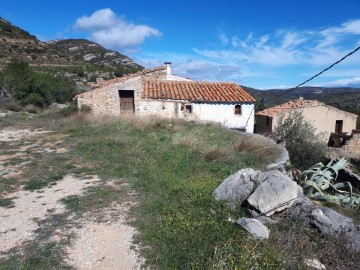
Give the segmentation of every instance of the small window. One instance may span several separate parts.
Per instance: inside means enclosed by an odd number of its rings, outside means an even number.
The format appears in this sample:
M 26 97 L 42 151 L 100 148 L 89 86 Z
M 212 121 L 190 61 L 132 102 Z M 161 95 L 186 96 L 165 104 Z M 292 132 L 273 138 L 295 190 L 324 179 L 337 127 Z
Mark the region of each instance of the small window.
M 241 109 L 241 105 L 235 105 L 235 115 L 241 115 L 242 114 Z
M 188 113 L 192 113 L 192 105 L 185 105 L 185 111 Z
M 182 105 L 181 103 L 181 111 L 184 111 L 184 107 L 185 108 L 183 103 Z
M 270 117 L 266 117 L 266 126 L 269 127 L 270 125 Z

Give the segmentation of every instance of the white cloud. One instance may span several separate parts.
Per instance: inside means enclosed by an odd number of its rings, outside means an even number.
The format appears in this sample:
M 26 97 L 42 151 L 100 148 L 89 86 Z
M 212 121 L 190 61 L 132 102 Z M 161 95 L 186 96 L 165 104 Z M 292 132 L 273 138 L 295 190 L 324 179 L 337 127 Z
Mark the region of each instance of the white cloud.
M 243 40 L 236 36 L 230 37 L 226 36 L 227 40 L 231 40 L 232 47 L 224 49 L 203 50 L 199 49 L 194 50 L 197 54 L 210 59 L 220 61 L 224 63 L 241 64 L 251 64 L 278 67 L 304 64 L 314 66 L 323 66 L 331 64 L 339 59 L 355 47 L 359 43 L 360 27 L 360 19 L 345 22 L 339 26 L 330 27 L 322 29 L 315 29 L 297 31 L 291 30 L 279 30 L 256 37 L 253 33 L 249 33 L 247 37 Z M 345 60 L 343 64 L 353 64 L 360 61 L 360 55 L 359 53 Z
M 313 86 L 331 87 L 360 87 L 360 77 L 351 77 L 353 78 L 342 79 L 329 82 L 319 83 Z
M 145 25 L 139 25 L 126 21 L 125 18 L 116 14 L 111 9 L 108 8 L 102 9 L 95 12 L 89 16 L 83 16 L 77 19 L 74 26 L 77 29 L 84 30 L 90 32 L 91 36 L 90 38 L 96 42 L 108 48 L 120 49 L 127 49 L 136 47 L 142 44 L 146 38 L 163 36 L 162 34 L 158 29 Z
M 229 41 L 228 37 L 224 34 L 223 33 L 219 35 L 219 39 L 223 45 L 227 45 L 229 42 Z

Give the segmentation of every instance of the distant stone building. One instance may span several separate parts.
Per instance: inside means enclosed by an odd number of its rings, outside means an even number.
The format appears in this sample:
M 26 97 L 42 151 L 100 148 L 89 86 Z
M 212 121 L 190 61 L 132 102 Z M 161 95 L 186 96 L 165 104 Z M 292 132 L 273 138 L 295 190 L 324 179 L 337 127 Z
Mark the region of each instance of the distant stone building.
M 305 100 L 302 98 L 288 102 L 256 113 L 256 133 L 266 133 L 273 132 L 278 125 L 280 120 L 286 118 L 293 112 L 301 112 L 304 117 L 304 119 L 312 124 L 316 130 L 316 134 L 323 133 L 325 136 L 324 140 L 328 141 L 331 133 L 341 134 L 344 133 L 351 133 L 356 127 L 357 115 L 355 114 L 344 111 L 315 100 Z
M 229 128 L 240 129 L 249 132 L 253 132 L 254 122 L 254 105 L 255 99 L 251 96 L 236 83 L 218 82 L 197 82 L 171 74 L 171 63 L 165 63 L 165 66 L 151 69 L 146 69 L 139 72 L 111 80 L 102 82 L 96 85 L 96 89 L 77 95 L 78 107 L 89 106 L 93 114 L 98 115 L 104 114 L 113 115 L 121 115 L 127 113 L 134 113 L 140 115 L 158 115 L 164 117 L 169 117 L 217 122 Z

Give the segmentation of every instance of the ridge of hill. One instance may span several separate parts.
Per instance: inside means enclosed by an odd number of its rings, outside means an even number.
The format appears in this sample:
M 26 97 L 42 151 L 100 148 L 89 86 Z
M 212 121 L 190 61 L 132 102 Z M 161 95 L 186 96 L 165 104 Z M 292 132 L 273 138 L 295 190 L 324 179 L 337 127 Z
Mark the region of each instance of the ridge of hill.
M 10 22 L 0 17 L 0 68 L 4 67 L 13 58 L 15 58 L 23 60 L 34 66 L 66 66 L 89 65 L 94 65 L 99 67 L 122 68 L 127 68 L 131 71 L 136 71 L 144 68 L 135 62 L 130 58 L 114 50 L 109 50 L 94 42 L 84 39 L 68 39 L 45 42 L 41 41 L 26 31 L 14 25 Z

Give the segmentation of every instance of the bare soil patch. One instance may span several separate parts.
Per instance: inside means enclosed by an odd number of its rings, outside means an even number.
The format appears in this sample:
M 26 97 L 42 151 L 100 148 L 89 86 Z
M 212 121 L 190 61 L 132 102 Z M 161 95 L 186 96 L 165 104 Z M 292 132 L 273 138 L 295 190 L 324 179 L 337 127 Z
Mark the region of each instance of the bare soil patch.
M 65 135 L 39 129 L 5 129 L 0 131 L 0 190 L 1 200 L 8 200 L 12 203 L 4 207 L 0 207 L 0 263 L 15 251 L 21 253 L 28 246 L 42 239 L 38 244 L 45 244 L 49 242 L 64 243 L 63 239 L 68 239 L 67 244 L 63 248 L 63 259 L 65 263 L 77 269 L 140 269 L 145 260 L 139 256 L 138 247 L 133 241 L 133 237 L 136 232 L 134 228 L 128 225 L 129 219 L 128 211 L 133 202 L 126 201 L 117 201 L 108 207 L 97 210 L 80 215 L 72 214 L 61 200 L 75 196 L 85 196 L 90 188 L 104 186 L 108 186 L 117 190 L 121 191 L 122 186 L 111 182 L 106 183 L 96 176 L 69 174 L 39 190 L 32 191 L 24 190 L 22 185 L 28 181 L 27 166 L 51 155 L 60 155 L 65 154 L 69 151 L 64 144 Z M 52 231 L 50 237 L 44 237 L 38 234 L 44 234 L 40 225 L 50 221 L 54 216 L 64 215 L 67 221 L 66 225 Z M 3 189 L 5 181 L 15 181 L 12 189 Z M 48 167 L 48 173 L 52 172 L 54 168 Z M 79 164 L 74 161 L 74 166 L 78 168 Z M 35 166 L 42 166 L 41 162 Z
M 138 254 L 138 245 L 133 243 L 133 237 L 136 232 L 135 229 L 127 224 L 128 210 L 126 206 L 116 205 L 104 211 L 113 216 L 115 213 L 119 218 L 100 223 L 90 219 L 85 222 L 81 229 L 76 231 L 76 237 L 67 249 L 68 256 L 67 263 L 77 269 L 116 269 L 121 270 L 136 269 L 140 269 L 144 261 Z
M 72 175 L 68 175 L 61 181 L 60 181 L 55 185 L 33 192 L 25 191 L 21 190 L 7 195 L 6 198 L 13 198 L 14 205 L 10 208 L 0 208 L 0 234 L 1 238 L 0 247 L 0 256 L 11 248 L 22 244 L 23 242 L 31 240 L 35 237 L 34 232 L 38 227 L 37 221 L 43 220 L 50 215 L 65 213 L 65 207 L 60 201 L 62 198 L 73 195 L 80 195 L 86 187 L 92 186 L 100 180 L 96 176 L 88 178 L 78 178 Z

